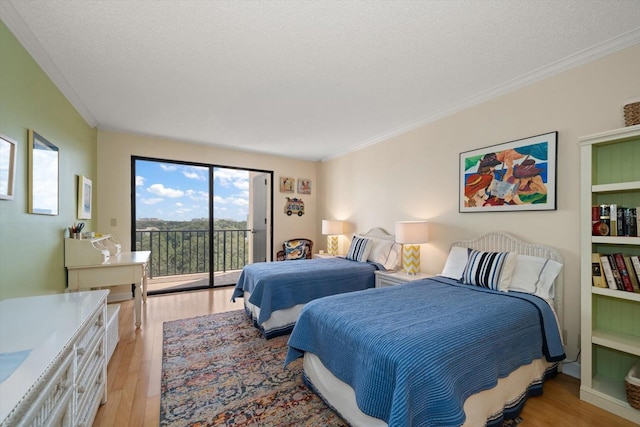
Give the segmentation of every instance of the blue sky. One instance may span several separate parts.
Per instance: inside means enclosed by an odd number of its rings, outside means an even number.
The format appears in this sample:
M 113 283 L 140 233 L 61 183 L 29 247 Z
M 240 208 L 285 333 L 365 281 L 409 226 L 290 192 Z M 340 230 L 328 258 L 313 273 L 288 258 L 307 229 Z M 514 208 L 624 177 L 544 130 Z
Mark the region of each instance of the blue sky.
M 156 218 L 177 221 L 186 221 L 196 218 L 208 218 L 208 189 L 209 185 L 208 168 L 170 163 L 136 160 L 136 218 Z M 214 173 L 214 219 L 231 219 L 239 221 L 247 220 L 249 201 L 249 172 L 243 170 L 215 168 Z

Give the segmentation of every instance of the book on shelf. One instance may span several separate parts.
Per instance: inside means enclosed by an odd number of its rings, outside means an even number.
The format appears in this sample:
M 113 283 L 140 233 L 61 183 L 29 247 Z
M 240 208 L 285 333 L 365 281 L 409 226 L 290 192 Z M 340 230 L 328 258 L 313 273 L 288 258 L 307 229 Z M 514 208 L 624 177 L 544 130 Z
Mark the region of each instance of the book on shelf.
M 638 231 L 637 222 L 638 224 L 637 215 L 637 208 L 623 208 L 623 236 L 638 237 Z
M 602 254 L 600 257 L 602 268 L 602 273 L 604 276 L 606 281 L 609 288 L 617 290 L 618 288 L 617 284 L 613 275 L 612 268 L 607 255 Z
M 640 287 L 639 278 L 634 269 L 633 264 L 631 260 L 631 256 L 625 255 L 624 258 L 625 265 L 629 275 L 632 284 L 633 292 L 638 293 L 640 293 Z
M 622 253 L 616 253 L 612 255 L 616 265 L 616 269 L 617 269 L 620 276 L 620 281 L 622 284 L 622 290 L 630 292 L 634 292 L 631 280 L 625 264 L 624 257 Z
M 635 273 L 637 278 L 640 286 L 640 260 L 639 256 L 635 255 L 631 255 L 630 258 Z
M 610 216 L 610 236 L 618 236 L 618 225 L 617 204 L 610 204 L 609 208 Z
M 602 266 L 599 253 L 592 253 L 592 272 L 593 286 L 603 288 L 607 288 L 609 287 L 603 274 L 602 270 Z
M 620 274 L 620 271 L 618 270 L 616 261 L 613 255 L 614 254 L 609 254 L 607 255 L 606 255 L 610 264 L 613 277 L 616 284 L 616 288 L 619 290 L 624 290 L 624 286 L 622 282 L 622 278 Z

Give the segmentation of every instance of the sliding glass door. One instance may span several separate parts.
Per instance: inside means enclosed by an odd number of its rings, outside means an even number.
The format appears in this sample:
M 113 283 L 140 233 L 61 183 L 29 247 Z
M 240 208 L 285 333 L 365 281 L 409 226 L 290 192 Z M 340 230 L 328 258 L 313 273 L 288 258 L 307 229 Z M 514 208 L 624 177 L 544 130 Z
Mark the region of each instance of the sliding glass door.
M 212 287 L 234 285 L 244 265 L 254 262 L 266 261 L 272 244 L 270 239 L 271 219 L 270 205 L 271 193 L 271 172 L 257 171 L 147 158 L 132 157 L 132 241 L 136 250 L 151 250 L 151 263 L 148 293 L 152 294 Z M 256 180 L 266 184 L 256 186 Z M 254 226 L 257 220 L 259 227 Z

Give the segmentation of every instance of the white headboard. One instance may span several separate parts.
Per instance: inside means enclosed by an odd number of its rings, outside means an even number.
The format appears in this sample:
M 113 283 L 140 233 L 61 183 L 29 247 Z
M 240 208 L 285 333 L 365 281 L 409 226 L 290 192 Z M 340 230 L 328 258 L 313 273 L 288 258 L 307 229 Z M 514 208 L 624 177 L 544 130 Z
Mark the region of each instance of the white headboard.
M 388 240 L 395 243 L 391 248 L 391 252 L 395 255 L 397 261 L 392 269 L 396 270 L 400 269 L 402 261 L 402 245 L 395 242 L 395 235 L 390 234 L 385 230 L 379 227 L 375 227 L 364 233 L 358 235 L 363 237 L 376 238 L 386 240 Z
M 492 232 L 471 240 L 455 242 L 450 246 L 456 246 L 475 249 L 483 251 L 501 252 L 516 252 L 520 254 L 534 256 L 554 260 L 564 265 L 564 261 L 562 256 L 559 251 L 554 248 L 544 245 L 531 243 L 521 240 L 513 235 L 503 232 Z M 554 306 L 561 328 L 563 327 L 563 298 L 564 294 L 563 285 L 563 272 L 562 270 L 554 282 L 555 290 L 555 295 L 553 300 Z

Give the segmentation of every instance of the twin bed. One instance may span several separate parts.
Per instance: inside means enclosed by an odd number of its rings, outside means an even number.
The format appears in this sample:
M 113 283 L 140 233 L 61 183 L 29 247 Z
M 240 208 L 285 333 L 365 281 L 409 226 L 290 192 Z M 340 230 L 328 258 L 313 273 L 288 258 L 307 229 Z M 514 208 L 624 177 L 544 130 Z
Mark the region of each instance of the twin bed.
M 502 425 L 503 420 L 517 416 L 528 396 L 540 393 L 544 379 L 556 372 L 558 363 L 565 358 L 560 332 L 562 300 L 562 256 L 555 250 L 545 246 L 526 243 L 504 233 L 493 233 L 472 241 L 454 243 L 442 275 L 398 286 L 330 296 L 309 302 L 302 311 L 290 338 L 286 364 L 302 356 L 305 382 L 353 426 L 453 426 Z M 500 252 L 499 256 L 486 254 Z
M 290 333 L 304 305 L 310 301 L 326 296 L 368 289 L 375 286 L 375 270 L 399 269 L 401 245 L 395 243 L 394 237 L 379 227 L 357 236 L 368 240 L 370 245 L 368 254 L 361 261 L 340 257 L 250 264 L 244 268 L 238 280 L 232 299 L 243 297 L 245 311 L 266 339 Z

